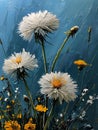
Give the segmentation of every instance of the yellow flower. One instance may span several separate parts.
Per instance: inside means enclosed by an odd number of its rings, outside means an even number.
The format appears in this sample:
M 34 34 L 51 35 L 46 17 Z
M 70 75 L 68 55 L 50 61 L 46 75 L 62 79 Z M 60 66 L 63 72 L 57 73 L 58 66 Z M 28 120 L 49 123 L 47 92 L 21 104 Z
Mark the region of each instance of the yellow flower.
M 0 77 L 1 82 L 2 81 L 6 78 L 2 75 L 1 77 Z
M 15 116 L 13 113 L 12 115 L 13 119 Z
M 12 107 L 9 105 L 7 105 L 6 108 L 9 109 Z
M 74 61 L 74 64 L 77 65 L 79 70 L 81 70 L 85 67 L 89 65 L 88 63 L 83 60 L 79 59 L 81 60 L 78 60 Z
M 12 102 L 10 103 L 15 104 L 15 101 L 13 100 L 10 101 Z
M 37 105 L 35 108 L 36 111 L 41 112 L 45 112 L 49 109 L 44 106 L 42 105 Z
M 39 97 L 37 99 L 40 103 L 41 98 Z
M 4 118 L 4 116 L 2 115 L 0 115 L 0 120 Z
M 2 97 L 0 97 L 0 102 L 2 99 Z
M 32 122 L 32 118 L 30 118 L 27 124 L 24 125 L 24 130 L 35 130 L 36 128 L 36 124 L 33 124 Z
M 21 130 L 20 123 L 19 125 L 17 121 L 6 121 L 4 125 L 5 130 Z
M 22 114 L 21 113 L 17 115 L 18 116 L 16 117 L 21 119 L 22 118 Z

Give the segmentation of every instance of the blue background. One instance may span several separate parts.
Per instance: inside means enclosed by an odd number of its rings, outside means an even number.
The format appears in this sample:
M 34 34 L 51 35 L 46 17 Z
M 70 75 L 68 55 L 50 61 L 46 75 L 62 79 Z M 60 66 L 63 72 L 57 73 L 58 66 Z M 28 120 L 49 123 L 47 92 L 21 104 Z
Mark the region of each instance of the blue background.
M 18 25 L 24 16 L 32 12 L 36 12 L 40 10 L 47 10 L 57 15 L 58 19 L 60 19 L 60 26 L 58 30 L 52 34 L 49 34 L 49 38 L 47 40 L 50 44 L 46 43 L 45 46 L 48 64 L 48 67 L 50 67 L 54 56 L 63 41 L 65 37 L 65 36 L 64 32 L 70 29 L 72 26 L 77 25 L 79 26 L 79 30 L 75 37 L 69 39 L 62 52 L 56 66 L 55 70 L 59 71 L 68 72 L 71 74 L 72 78 L 78 82 L 79 90 L 83 87 L 91 86 L 95 83 L 95 89 L 92 93 L 98 93 L 98 81 L 97 83 L 98 77 L 98 0 L 20 0 L 0 0 L 0 37 L 2 40 L 6 53 L 6 57 L 10 56 L 13 52 L 20 52 L 25 47 L 26 51 L 30 51 L 31 53 L 36 55 L 37 59 L 38 59 L 39 69 L 35 70 L 31 75 L 32 81 L 28 78 L 29 84 L 33 93 L 38 93 L 39 89 L 37 82 L 41 75 L 44 73 L 42 56 L 41 53 L 41 49 L 40 45 L 35 43 L 34 39 L 30 42 L 25 41 L 19 36 L 17 32 L 18 28 Z M 85 72 L 86 73 L 83 72 L 82 71 L 77 81 L 77 75 L 78 71 L 76 67 L 73 63 L 73 61 L 81 58 L 85 60 L 93 66 L 88 68 Z M 98 103 L 96 100 L 95 105 L 91 106 L 90 115 L 90 122 L 94 122 L 93 123 L 95 130 L 97 130 L 98 128 Z M 4 60 L 5 56 L 1 45 L 0 47 L 0 75 L 2 75 L 3 74 L 2 67 Z M 92 28 L 91 39 L 90 43 L 88 43 L 88 29 L 91 25 Z M 0 90 L 2 90 L 3 86 L 3 85 L 0 81 Z M 84 76 L 84 78 L 82 82 L 81 79 L 83 76 Z M 36 87 L 33 87 L 32 89 L 32 85 Z

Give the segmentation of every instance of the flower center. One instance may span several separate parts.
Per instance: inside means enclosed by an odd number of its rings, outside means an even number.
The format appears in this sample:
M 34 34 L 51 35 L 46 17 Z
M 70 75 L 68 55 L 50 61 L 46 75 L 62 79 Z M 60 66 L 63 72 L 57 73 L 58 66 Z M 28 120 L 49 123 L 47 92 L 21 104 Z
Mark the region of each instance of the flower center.
M 60 88 L 62 85 L 62 80 L 60 79 L 54 78 L 51 83 L 52 83 L 53 87 L 56 88 Z
M 22 60 L 21 56 L 18 56 L 14 59 L 12 59 L 12 63 L 13 62 L 18 64 L 21 63 Z
M 19 63 L 17 64 L 21 63 L 22 60 L 21 56 L 16 57 L 16 61 L 15 59 L 16 63 Z

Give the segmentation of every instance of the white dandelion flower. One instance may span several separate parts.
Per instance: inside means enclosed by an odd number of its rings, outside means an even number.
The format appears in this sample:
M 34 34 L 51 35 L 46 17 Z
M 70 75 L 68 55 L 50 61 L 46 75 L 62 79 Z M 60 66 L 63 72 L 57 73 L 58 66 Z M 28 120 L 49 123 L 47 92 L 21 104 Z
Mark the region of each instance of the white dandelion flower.
M 57 19 L 56 15 L 54 15 L 46 10 L 45 11 L 41 11 L 34 13 L 28 14 L 27 16 L 23 17 L 23 20 L 19 23 L 18 32 L 23 39 L 26 40 L 31 41 L 31 40 L 34 34 L 35 40 L 37 40 L 39 42 L 43 42 L 44 39 L 45 41 L 45 36 L 47 36 L 47 33 L 50 33 L 58 28 L 59 24 L 59 20 Z
M 46 75 L 42 76 L 43 77 L 39 80 L 38 84 L 39 82 L 41 89 L 41 93 L 46 95 L 50 98 L 52 98 L 56 100 L 56 99 L 60 99 L 59 100 L 61 104 L 63 99 L 64 100 L 67 102 L 68 102 L 75 99 L 76 98 L 77 86 L 76 82 L 72 80 L 72 79 L 68 73 L 54 72 L 56 73 L 51 72 L 50 74 L 47 73 Z
M 35 57 L 36 56 L 29 53 L 31 52 L 26 52 L 24 48 L 23 51 L 19 53 L 15 53 L 11 55 L 8 59 L 5 59 L 3 67 L 4 72 L 7 74 L 13 74 L 14 76 L 18 76 L 18 74 L 22 74 L 20 75 L 22 76 L 26 74 L 28 70 L 32 70 L 37 67 L 38 67 L 37 60 Z

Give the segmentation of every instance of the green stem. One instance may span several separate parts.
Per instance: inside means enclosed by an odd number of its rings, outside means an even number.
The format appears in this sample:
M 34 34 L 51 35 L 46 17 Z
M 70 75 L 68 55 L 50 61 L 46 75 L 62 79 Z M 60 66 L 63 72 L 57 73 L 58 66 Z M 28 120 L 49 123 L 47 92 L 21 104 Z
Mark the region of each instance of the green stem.
M 53 115 L 53 111 L 54 105 L 52 105 L 49 115 L 47 119 L 43 130 L 47 130 L 47 128 L 49 125 L 51 118 Z
M 46 74 L 47 72 L 47 63 L 45 50 L 44 42 L 41 42 L 42 52 L 43 59 L 44 65 L 44 70 Z M 43 124 L 44 126 L 47 116 L 46 118 L 46 113 L 44 113 L 43 116 Z M 48 104 L 48 99 L 49 98 L 45 97 L 45 105 L 47 108 Z
M 47 66 L 46 55 L 44 46 L 44 42 L 41 43 L 42 49 L 42 53 L 44 64 L 44 68 L 46 74 L 47 71 Z
M 27 83 L 24 77 L 23 79 L 25 86 L 26 91 L 28 96 L 30 100 L 31 106 L 34 112 L 34 116 L 36 116 L 36 112 L 34 108 L 34 104 L 32 99 L 32 95 L 31 94 Z
M 53 71 L 56 63 L 60 54 L 66 43 L 71 35 L 70 34 L 68 35 L 67 36 L 64 40 L 61 46 L 57 52 L 52 64 L 51 71 Z
M 66 106 L 64 113 L 64 117 L 65 116 L 69 107 L 69 102 Z

